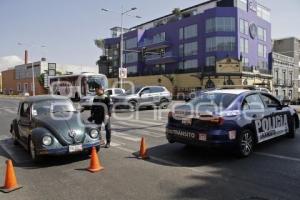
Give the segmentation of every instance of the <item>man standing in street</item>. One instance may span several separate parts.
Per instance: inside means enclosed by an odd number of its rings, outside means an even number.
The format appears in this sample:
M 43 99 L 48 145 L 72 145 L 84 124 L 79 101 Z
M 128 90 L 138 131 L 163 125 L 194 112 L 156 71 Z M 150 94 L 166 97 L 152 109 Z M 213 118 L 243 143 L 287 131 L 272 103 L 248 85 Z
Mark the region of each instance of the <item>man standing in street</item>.
M 94 121 L 96 123 L 95 124 L 99 125 L 99 130 L 101 130 L 101 127 L 102 123 L 105 123 L 106 139 L 106 143 L 105 148 L 109 148 L 110 147 L 111 137 L 111 126 L 110 122 L 111 110 L 110 98 L 104 93 L 104 90 L 101 85 L 96 85 L 95 89 L 96 95 L 93 101 L 93 104 L 91 110 L 91 114 L 90 121 Z

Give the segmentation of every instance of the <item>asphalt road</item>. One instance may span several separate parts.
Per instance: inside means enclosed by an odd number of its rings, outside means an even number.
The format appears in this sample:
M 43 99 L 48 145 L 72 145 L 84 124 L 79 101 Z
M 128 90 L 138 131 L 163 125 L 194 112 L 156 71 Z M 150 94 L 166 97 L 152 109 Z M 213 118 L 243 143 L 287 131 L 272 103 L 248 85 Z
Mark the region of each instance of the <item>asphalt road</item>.
M 126 112 L 115 113 L 112 120 L 113 136 L 112 148 L 108 149 L 101 149 L 99 155 L 105 170 L 99 173 L 92 174 L 84 170 L 89 164 L 89 157 L 82 155 L 53 158 L 49 158 L 45 163 L 38 165 L 32 163 L 28 155 L 22 148 L 11 143 L 9 132 L 9 126 L 12 119 L 16 116 L 18 101 L 9 99 L 0 99 L 0 183 L 4 183 L 5 162 L 8 158 L 14 161 L 18 181 L 23 188 L 8 194 L 0 193 L 0 200 L 21 200 L 60 199 L 150 199 L 217 199 L 234 200 L 263 199 L 267 200 L 286 199 L 296 200 L 300 197 L 300 133 L 293 139 L 280 138 L 258 146 L 254 154 L 246 159 L 238 159 L 229 152 L 220 149 L 190 148 L 180 144 L 168 144 L 164 135 L 164 131 L 168 110 L 165 110 L 160 114 L 153 110 L 145 110 L 134 113 Z M 151 159 L 144 161 L 135 158 L 134 153 L 138 153 L 140 138 L 145 136 Z M 88 116 L 89 112 L 85 112 L 81 115 L 85 120 Z

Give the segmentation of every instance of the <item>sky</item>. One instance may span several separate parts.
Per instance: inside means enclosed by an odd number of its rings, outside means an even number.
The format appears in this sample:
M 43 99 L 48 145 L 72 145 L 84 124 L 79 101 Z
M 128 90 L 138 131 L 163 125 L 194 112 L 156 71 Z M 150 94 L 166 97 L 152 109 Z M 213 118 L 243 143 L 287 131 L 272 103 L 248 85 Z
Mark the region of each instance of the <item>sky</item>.
M 101 12 L 101 8 L 106 8 L 117 12 L 121 10 L 122 5 L 126 8 L 137 7 L 138 9 L 131 14 L 142 16 L 140 19 L 125 17 L 124 22 L 124 27 L 132 27 L 139 24 L 170 13 L 175 8 L 185 8 L 205 1 L 207 0 L 0 0 L 0 68 L 10 64 L 9 58 L 18 62 L 23 59 L 24 49 L 29 49 L 29 60 L 40 60 L 41 57 L 46 57 L 49 62 L 53 62 L 65 64 L 73 64 L 85 66 L 96 66 L 95 63 L 101 52 L 94 44 L 94 39 L 110 37 L 110 28 L 120 24 L 120 16 L 116 13 Z M 300 0 L 260 0 L 259 2 L 272 10 L 272 38 L 279 38 L 293 36 L 300 37 L 300 27 L 298 22 L 300 18 Z M 18 45 L 19 41 L 23 45 Z

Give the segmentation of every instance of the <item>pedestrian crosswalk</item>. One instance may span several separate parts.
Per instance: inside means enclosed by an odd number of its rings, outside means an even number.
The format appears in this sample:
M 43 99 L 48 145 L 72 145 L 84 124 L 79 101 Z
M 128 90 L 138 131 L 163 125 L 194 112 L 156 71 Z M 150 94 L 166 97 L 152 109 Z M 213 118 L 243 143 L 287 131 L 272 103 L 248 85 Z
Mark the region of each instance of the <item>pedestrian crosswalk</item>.
M 112 120 L 112 126 L 111 124 L 113 141 L 118 140 L 125 142 L 139 142 L 141 139 L 141 137 L 145 137 L 155 139 L 165 138 L 165 132 L 166 120 L 158 120 L 156 121 L 152 120 L 152 121 L 145 119 L 138 120 L 136 119 L 132 119 L 128 120 Z M 104 130 L 104 126 L 102 129 L 102 134 L 105 135 Z

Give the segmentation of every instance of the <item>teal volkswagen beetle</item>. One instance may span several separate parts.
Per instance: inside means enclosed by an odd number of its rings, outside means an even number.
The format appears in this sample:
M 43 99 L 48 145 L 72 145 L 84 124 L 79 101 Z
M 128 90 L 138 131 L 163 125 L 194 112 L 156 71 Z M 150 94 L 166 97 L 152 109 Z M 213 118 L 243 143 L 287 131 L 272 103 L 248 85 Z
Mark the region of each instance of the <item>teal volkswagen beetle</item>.
M 62 155 L 73 154 L 83 152 L 89 152 L 94 146 L 98 151 L 100 147 L 100 134 L 96 126 L 89 124 L 88 127 L 81 118 L 80 113 L 75 108 L 72 102 L 68 98 L 60 96 L 55 96 L 45 95 L 43 96 L 29 97 L 20 102 L 18 112 L 17 118 L 13 120 L 10 131 L 12 135 L 15 144 L 19 143 L 27 150 L 28 150 L 33 160 L 38 162 L 44 155 Z

